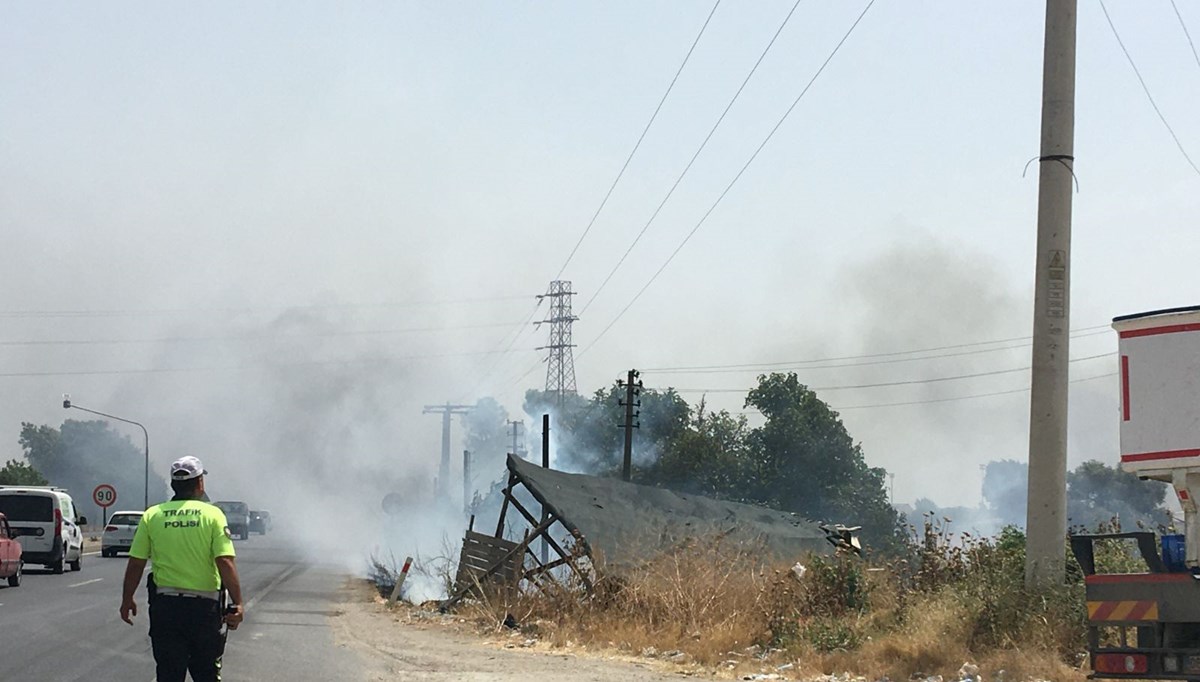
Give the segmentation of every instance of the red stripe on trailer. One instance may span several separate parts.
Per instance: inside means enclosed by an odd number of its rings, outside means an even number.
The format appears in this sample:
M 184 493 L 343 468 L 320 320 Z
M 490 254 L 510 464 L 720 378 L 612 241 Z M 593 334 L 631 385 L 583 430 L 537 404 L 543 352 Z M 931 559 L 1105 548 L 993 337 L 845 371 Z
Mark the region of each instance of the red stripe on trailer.
M 1123 602 L 1117 601 L 1106 601 L 1098 604 L 1094 610 L 1090 609 L 1089 618 L 1092 620 L 1102 621 L 1107 619 L 1116 609 Z
M 1154 610 L 1153 618 L 1157 618 L 1157 601 L 1138 601 L 1134 607 L 1126 617 L 1126 620 L 1133 621 L 1137 621 L 1148 620 L 1147 615 Z
M 1166 334 L 1184 332 L 1200 331 L 1200 323 L 1189 323 L 1141 329 L 1127 330 L 1119 333 L 1120 339 Z
M 1123 421 L 1130 421 L 1131 417 L 1129 374 L 1129 356 L 1121 355 L 1121 383 L 1122 399 Z
M 1190 573 L 1139 573 L 1137 574 L 1097 574 L 1085 576 L 1085 583 L 1089 585 L 1100 584 L 1158 583 L 1165 582 L 1191 582 L 1195 580 Z
M 1131 462 L 1164 459 L 1171 459 L 1200 456 L 1200 449 L 1183 449 L 1180 450 L 1153 452 L 1129 454 L 1124 454 L 1120 457 L 1122 462 Z

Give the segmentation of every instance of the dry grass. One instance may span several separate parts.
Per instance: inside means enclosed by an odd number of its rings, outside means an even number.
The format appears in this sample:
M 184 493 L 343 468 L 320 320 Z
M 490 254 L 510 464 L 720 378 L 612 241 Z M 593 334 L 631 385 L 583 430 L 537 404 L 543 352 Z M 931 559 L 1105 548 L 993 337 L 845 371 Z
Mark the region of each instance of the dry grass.
M 1034 593 L 1023 588 L 1023 536 L 1012 530 L 995 539 L 955 536 L 933 522 L 914 535 L 909 558 L 875 567 L 856 557 L 811 557 L 803 562 L 809 570 L 799 580 L 787 566 L 762 566 L 758 552 L 741 550 L 712 539 L 679 547 L 635 569 L 599 579 L 590 597 L 569 579 L 539 591 L 510 591 L 465 605 L 464 613 L 487 627 L 502 629 L 506 619 L 552 646 L 579 646 L 615 650 L 630 654 L 680 652 L 667 658 L 727 669 L 794 664 L 794 674 L 847 673 L 902 681 L 918 674 L 953 679 L 963 662 L 975 662 L 990 681 L 1003 669 L 1007 680 L 1039 679 L 1084 680 L 1079 655 L 1085 648 L 1082 586 L 1073 584 L 1052 593 Z

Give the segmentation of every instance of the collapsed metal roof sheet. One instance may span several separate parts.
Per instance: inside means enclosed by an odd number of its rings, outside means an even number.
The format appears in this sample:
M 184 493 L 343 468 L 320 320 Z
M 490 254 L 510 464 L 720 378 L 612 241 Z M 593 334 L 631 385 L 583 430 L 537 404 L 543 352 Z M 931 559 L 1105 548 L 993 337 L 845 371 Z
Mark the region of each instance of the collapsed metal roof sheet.
M 542 505 L 570 530 L 582 536 L 594 558 L 611 567 L 635 565 L 684 539 L 724 535 L 725 541 L 741 545 L 759 545 L 776 558 L 794 560 L 811 553 L 828 554 L 834 550 L 817 524 L 794 514 L 741 503 L 722 501 L 698 495 L 683 494 L 664 489 L 582 474 L 570 474 L 541 467 L 509 454 L 507 467 Z

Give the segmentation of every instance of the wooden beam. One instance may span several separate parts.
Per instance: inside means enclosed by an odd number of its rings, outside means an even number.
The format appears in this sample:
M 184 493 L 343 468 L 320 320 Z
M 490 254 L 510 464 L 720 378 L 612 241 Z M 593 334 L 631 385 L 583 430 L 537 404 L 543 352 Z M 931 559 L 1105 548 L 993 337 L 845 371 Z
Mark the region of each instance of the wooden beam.
M 534 487 L 530 486 L 517 476 L 514 468 L 517 458 L 510 455 L 507 463 L 510 473 L 510 482 L 514 476 L 524 485 L 530 494 L 542 507 L 550 512 L 551 516 L 558 517 L 560 522 L 575 536 L 590 555 L 591 549 L 583 532 L 567 518 L 561 514 L 557 508 L 552 504 Z
M 569 558 L 561 558 L 559 559 L 540 566 L 525 573 L 525 577 L 527 578 L 545 573 L 569 563 Z
M 524 552 L 528 550 L 528 542 L 542 533 L 553 523 L 553 519 L 548 519 L 546 523 L 542 524 L 535 528 L 532 534 L 527 535 L 526 540 L 507 552 L 503 557 L 481 575 L 476 578 L 476 582 L 482 587 L 483 582 L 500 571 L 504 564 L 518 554 L 523 557 Z M 462 588 L 454 595 L 440 605 L 439 610 L 445 611 L 452 607 L 464 598 L 472 586 L 467 586 Z
M 531 525 L 535 525 L 537 529 L 529 538 L 530 541 L 536 539 L 538 535 L 542 535 L 548 543 L 573 570 L 580 579 L 589 593 L 592 591 L 592 584 L 585 574 L 575 563 L 571 555 L 567 552 L 552 538 L 548 532 L 549 527 L 556 521 L 562 520 L 556 514 L 551 513 L 541 524 L 515 497 L 511 500 L 513 506 Z
M 512 491 L 516 478 L 515 474 L 510 471 L 510 475 L 506 486 L 503 491 L 504 495 L 502 505 L 499 516 L 495 537 L 503 537 L 504 525 L 508 505 L 512 497 Z

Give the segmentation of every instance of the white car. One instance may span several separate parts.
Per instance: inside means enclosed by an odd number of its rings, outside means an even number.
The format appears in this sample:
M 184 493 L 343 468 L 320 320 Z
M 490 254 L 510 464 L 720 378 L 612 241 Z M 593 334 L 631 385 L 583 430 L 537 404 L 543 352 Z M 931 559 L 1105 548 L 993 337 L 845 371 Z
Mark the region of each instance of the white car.
M 83 553 L 83 534 L 80 526 L 87 523 L 86 518 L 78 516 L 72 498 L 65 489 L 49 486 L 0 486 L 0 511 L 7 517 L 10 528 L 23 550 L 23 560 L 26 565 L 43 564 L 55 573 L 64 573 L 68 564 L 72 571 L 80 571 Z
M 101 542 L 101 553 L 103 557 L 114 557 L 120 552 L 128 552 L 130 548 L 136 529 L 144 512 L 140 511 L 119 511 L 113 513 L 104 530 Z

